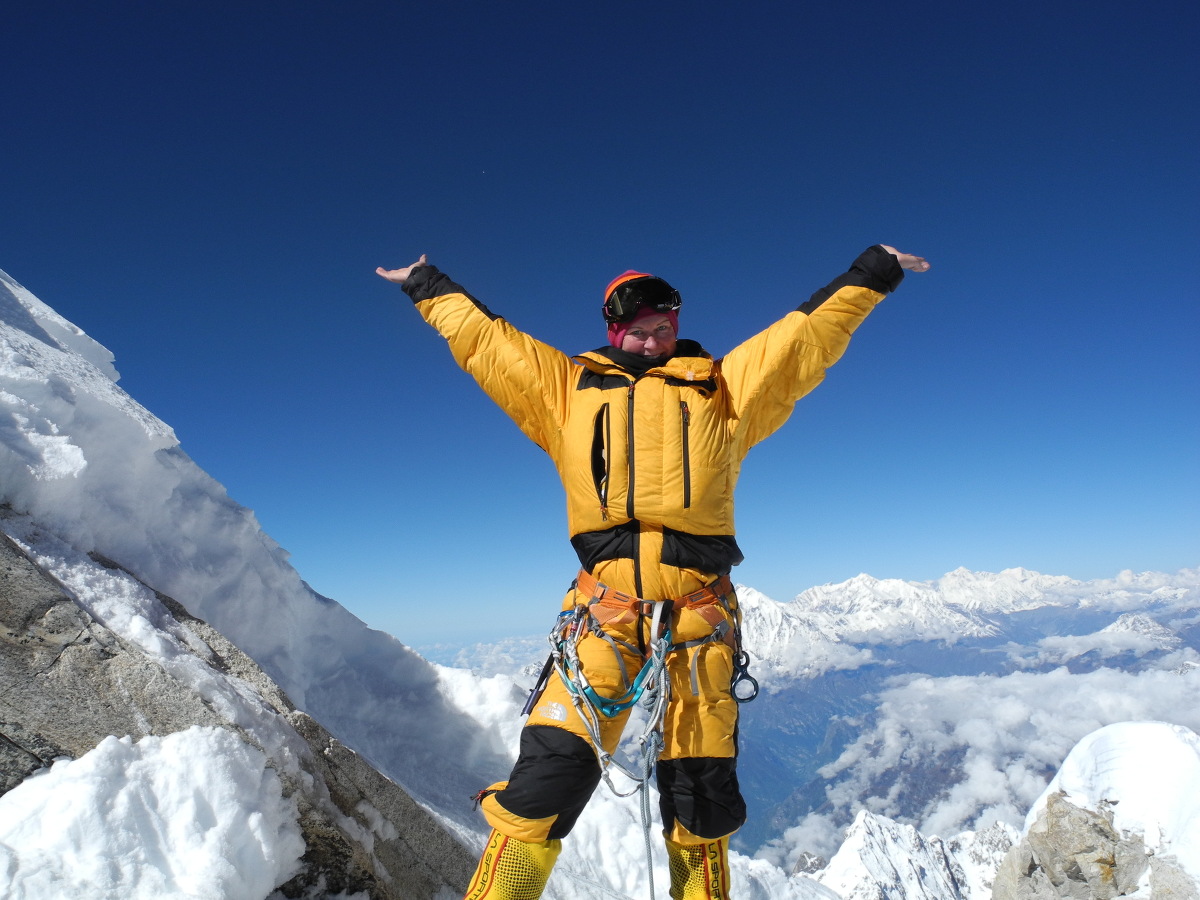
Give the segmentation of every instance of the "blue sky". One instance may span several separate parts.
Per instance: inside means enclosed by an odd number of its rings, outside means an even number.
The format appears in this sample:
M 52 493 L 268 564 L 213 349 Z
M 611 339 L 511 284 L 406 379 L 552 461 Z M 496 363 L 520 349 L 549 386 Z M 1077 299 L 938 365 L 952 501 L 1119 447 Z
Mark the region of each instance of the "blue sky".
M 1081 578 L 1200 565 L 1198 302 L 1200 14 L 1195 8 L 1118 4 L 784 3 L 57 3 L 8 10 L 1 67 L 0 267 L 116 353 L 123 388 L 175 428 L 184 448 L 290 552 L 302 577 L 370 623 L 414 644 L 542 632 L 574 571 L 558 482 L 548 461 L 480 394 L 398 290 L 372 274 L 424 253 L 515 324 L 572 353 L 604 343 L 599 294 L 610 278 L 630 267 L 664 275 L 684 296 L 680 330 L 720 356 L 837 276 L 864 246 L 883 241 L 929 257 L 933 271 L 910 277 L 859 330 L 846 356 L 778 434 L 750 453 L 738 494 L 739 539 L 748 557 L 734 577 L 778 599 L 861 573 L 926 581 L 959 566 L 990 571 L 1016 566 Z

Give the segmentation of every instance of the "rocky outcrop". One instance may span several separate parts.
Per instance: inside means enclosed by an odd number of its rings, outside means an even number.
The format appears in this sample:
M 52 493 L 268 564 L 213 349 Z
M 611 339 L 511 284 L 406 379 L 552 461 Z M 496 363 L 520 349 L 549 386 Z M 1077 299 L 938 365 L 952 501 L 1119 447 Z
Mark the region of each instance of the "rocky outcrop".
M 1059 900 L 1064 897 L 1085 900 L 1108 900 L 1137 893 L 1142 885 L 1149 884 L 1150 894 L 1137 894 L 1164 900 L 1200 900 L 1200 892 L 1192 878 L 1169 859 L 1149 854 L 1141 835 L 1119 832 L 1114 826 L 1111 810 L 1095 811 L 1081 808 L 1068 801 L 1064 793 L 1058 792 L 1047 797 L 1045 806 L 1025 837 L 1006 855 L 996 876 L 993 892 L 993 900 Z
M 108 735 L 166 735 L 198 725 L 228 728 L 265 753 L 297 805 L 306 845 L 303 872 L 280 889 L 284 896 L 300 897 L 319 885 L 328 893 L 363 892 L 380 900 L 428 898 L 462 893 L 476 859 L 441 823 L 310 717 L 295 708 L 262 669 L 215 630 L 170 599 L 158 594 L 171 629 L 195 658 L 186 661 L 192 671 L 204 665 L 205 678 L 179 678 L 180 667 L 169 669 L 95 620 L 4 535 L 0 533 L 0 795 L 58 757 L 81 757 Z M 269 721 L 270 727 L 254 727 L 254 720 Z

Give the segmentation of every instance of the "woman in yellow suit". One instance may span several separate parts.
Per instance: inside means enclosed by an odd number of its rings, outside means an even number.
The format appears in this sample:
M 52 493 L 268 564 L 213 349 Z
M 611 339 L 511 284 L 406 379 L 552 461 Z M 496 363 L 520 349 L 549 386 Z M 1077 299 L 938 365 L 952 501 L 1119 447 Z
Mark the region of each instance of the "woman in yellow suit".
M 582 566 L 563 604 L 576 626 L 577 668 L 600 698 L 627 696 L 655 638 L 648 617 L 657 603 L 672 643 L 667 662 L 670 690 L 656 775 L 671 877 L 671 896 L 680 900 L 728 898 L 727 841 L 747 817 L 736 777 L 737 703 L 733 695 L 738 613 L 728 572 L 743 559 L 735 538 L 733 493 L 747 450 L 782 426 L 797 400 L 818 384 L 844 351 L 854 329 L 903 278 L 904 270 L 927 271 L 926 260 L 877 244 L 859 256 L 848 271 L 783 318 L 716 361 L 695 342 L 677 337 L 680 296 L 666 282 L 647 273 L 627 272 L 610 283 L 603 299 L 609 344 L 572 358 L 512 327 L 422 257 L 410 266 L 376 273 L 404 288 L 423 317 L 446 338 L 455 359 L 554 462 L 566 491 L 569 534 Z M 562 844 L 602 776 L 598 754 L 613 754 L 630 710 L 598 716 L 600 750 L 573 700 L 580 692 L 554 677 L 532 710 L 522 731 L 519 758 L 508 780 L 481 791 L 482 811 L 493 829 L 466 900 L 532 900 L 540 896 Z

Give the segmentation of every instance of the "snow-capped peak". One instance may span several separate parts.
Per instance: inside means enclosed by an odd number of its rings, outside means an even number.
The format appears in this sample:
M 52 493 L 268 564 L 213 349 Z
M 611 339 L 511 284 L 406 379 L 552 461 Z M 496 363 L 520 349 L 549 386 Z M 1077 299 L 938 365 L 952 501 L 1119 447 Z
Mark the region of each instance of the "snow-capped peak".
M 1181 641 L 1177 634 L 1143 613 L 1127 613 L 1121 615 L 1116 621 L 1103 629 L 1103 633 L 1131 633 L 1151 639 L 1161 646 L 1166 647 L 1178 645 Z
M 1016 837 L 1016 830 L 1000 824 L 978 834 L 967 832 L 947 842 L 938 837 L 924 837 L 913 827 L 861 810 L 848 830 L 843 843 L 826 868 L 814 876 L 819 883 L 833 890 L 844 900 L 883 900 L 900 896 L 908 900 L 943 900 L 960 897 L 986 897 L 991 885 L 991 876 Z
M 0 270 L 0 321 L 5 323 L 56 349 L 67 351 L 87 361 L 113 382 L 119 381 L 119 374 L 114 366 L 114 356 L 109 350 L 86 334 L 83 330 L 64 318 L 4 272 Z

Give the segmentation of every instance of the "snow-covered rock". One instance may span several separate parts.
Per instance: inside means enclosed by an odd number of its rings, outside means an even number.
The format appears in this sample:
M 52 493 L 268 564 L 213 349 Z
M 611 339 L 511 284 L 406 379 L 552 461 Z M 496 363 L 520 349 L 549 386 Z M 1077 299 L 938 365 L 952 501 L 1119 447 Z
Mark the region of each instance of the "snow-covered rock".
M 31 561 L 8 537 L 0 538 L 0 896 L 21 900 L 81 896 L 133 900 L 197 897 L 263 897 L 286 881 L 292 894 L 324 884 L 331 890 L 363 890 L 382 898 L 433 893 L 444 886 L 466 884 L 474 859 L 432 816 L 292 704 L 251 659 L 168 597 L 157 594 L 109 562 L 80 556 L 71 565 L 109 626 L 98 621 Z
M 1022 839 L 1005 858 L 996 879 L 996 900 L 1071 897 L 1200 897 L 1200 736 L 1181 726 L 1155 722 L 1127 722 L 1103 728 L 1087 736 L 1072 751 L 1028 815 Z
M 0 896 L 11 898 L 70 897 L 120 897 L 126 900 L 160 900 L 189 897 L 264 897 L 299 871 L 304 848 L 294 798 L 284 798 L 281 781 L 263 753 L 221 728 L 196 726 L 162 737 L 148 736 L 137 742 L 109 736 L 77 760 L 63 760 L 4 795 L 0 823 Z M 104 880 L 89 878 L 98 868 L 80 865 L 74 857 L 82 851 L 96 854 L 106 860 Z

